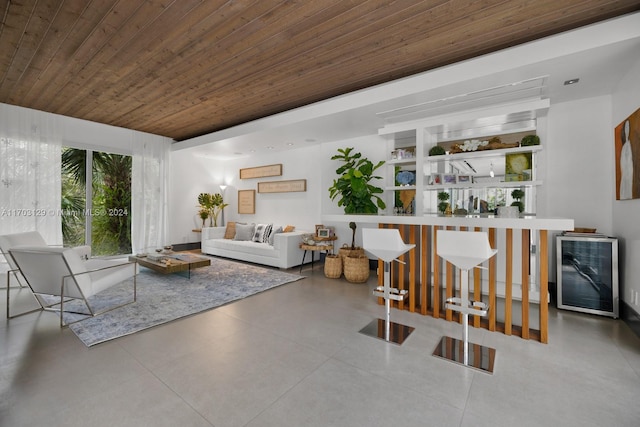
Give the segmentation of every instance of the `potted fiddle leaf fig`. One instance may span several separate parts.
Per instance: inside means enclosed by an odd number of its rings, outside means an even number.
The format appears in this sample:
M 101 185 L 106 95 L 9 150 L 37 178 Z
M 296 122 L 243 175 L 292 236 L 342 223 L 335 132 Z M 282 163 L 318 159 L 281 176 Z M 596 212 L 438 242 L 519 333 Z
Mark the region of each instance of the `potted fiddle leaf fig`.
M 375 171 L 382 166 L 385 162 L 381 161 L 374 165 L 369 159 L 362 157 L 362 153 L 354 152 L 351 146 L 350 148 L 338 149 L 338 154 L 331 157 L 331 160 L 338 160 L 343 163 L 336 171 L 338 178 L 334 180 L 332 185 L 329 190 L 331 200 L 338 198 L 338 206 L 344 207 L 345 214 L 374 214 L 378 213 L 378 209 L 385 209 L 386 205 L 379 195 L 383 193 L 383 189 L 375 186 L 369 182 L 375 179 L 381 179 L 381 177 L 374 175 Z

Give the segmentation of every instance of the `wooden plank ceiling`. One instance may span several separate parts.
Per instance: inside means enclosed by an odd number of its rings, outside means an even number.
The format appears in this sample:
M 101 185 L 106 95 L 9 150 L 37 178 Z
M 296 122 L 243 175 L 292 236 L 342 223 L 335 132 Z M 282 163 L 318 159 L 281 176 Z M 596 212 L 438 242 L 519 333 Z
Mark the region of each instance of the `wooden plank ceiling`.
M 0 0 L 0 102 L 26 107 L 153 133 L 182 140 L 455 62 L 640 9 L 640 0 L 469 0 L 405 0 L 389 1 L 367 0 L 148 0 Z

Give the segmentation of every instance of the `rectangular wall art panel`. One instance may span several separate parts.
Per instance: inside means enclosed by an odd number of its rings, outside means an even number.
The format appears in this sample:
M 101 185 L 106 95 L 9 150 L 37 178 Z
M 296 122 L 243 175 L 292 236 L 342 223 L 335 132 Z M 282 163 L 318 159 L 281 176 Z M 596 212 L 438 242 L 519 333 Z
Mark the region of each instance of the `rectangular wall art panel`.
M 244 168 L 240 169 L 239 173 L 240 179 L 248 179 L 265 177 L 276 176 L 282 176 L 282 164 L 274 164 L 270 165 L 248 168 Z
M 306 191 L 306 179 L 300 179 L 296 180 L 279 181 L 261 182 L 258 183 L 258 193 L 271 193 L 294 192 L 302 192 Z

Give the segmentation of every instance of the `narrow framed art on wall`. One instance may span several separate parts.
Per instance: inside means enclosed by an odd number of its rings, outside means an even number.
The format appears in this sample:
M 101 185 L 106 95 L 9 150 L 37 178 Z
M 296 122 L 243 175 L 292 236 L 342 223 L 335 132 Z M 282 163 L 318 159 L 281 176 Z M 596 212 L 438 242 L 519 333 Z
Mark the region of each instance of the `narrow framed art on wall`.
M 616 168 L 616 200 L 624 200 L 640 198 L 640 107 L 637 110 L 619 124 L 614 131 L 615 139 L 614 143 Z
M 255 214 L 255 190 L 238 190 L 238 214 Z

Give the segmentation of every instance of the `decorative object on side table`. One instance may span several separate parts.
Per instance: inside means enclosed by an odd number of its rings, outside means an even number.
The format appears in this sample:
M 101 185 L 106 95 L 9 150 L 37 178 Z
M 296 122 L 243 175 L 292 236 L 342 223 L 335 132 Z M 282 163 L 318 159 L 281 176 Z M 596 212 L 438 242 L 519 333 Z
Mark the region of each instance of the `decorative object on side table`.
M 317 237 L 323 239 L 329 238 L 330 236 L 330 230 L 326 228 L 321 228 L 323 229 L 318 229 L 317 233 Z
M 307 245 L 315 245 L 316 243 L 314 239 L 314 235 L 312 234 L 305 234 L 301 236 L 301 238 L 302 242 Z

